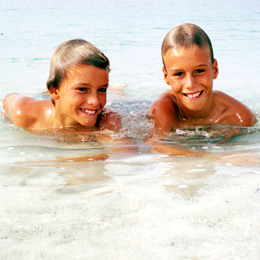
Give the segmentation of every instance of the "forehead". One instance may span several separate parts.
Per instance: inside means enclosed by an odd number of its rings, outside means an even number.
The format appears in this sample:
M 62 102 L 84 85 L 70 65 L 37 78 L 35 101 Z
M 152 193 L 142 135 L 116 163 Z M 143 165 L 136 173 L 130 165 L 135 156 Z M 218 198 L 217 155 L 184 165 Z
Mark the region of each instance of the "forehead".
M 75 80 L 80 78 L 81 79 L 85 79 L 85 80 L 89 79 L 99 81 L 101 78 L 104 82 L 104 80 L 108 80 L 108 73 L 109 73 L 108 69 L 97 68 L 97 67 L 90 65 L 80 64 L 82 65 L 77 65 L 71 66 L 67 69 L 66 76 L 66 78 L 71 80 L 75 79 Z
M 201 48 L 196 45 L 195 45 L 188 47 L 184 47 L 172 48 L 167 51 L 163 58 L 165 65 L 179 63 L 179 64 L 183 63 L 196 64 L 203 63 L 207 63 L 207 64 L 211 62 L 211 55 L 210 50 L 208 46 L 205 46 Z

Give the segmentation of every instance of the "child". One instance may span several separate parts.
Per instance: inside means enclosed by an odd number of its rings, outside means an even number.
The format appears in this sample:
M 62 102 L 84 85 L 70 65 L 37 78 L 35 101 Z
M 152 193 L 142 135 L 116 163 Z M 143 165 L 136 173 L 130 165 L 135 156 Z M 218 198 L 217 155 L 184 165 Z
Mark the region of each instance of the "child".
M 106 98 L 108 86 L 109 62 L 108 58 L 98 49 L 90 43 L 82 39 L 73 39 L 65 42 L 58 46 L 51 57 L 50 70 L 50 74 L 47 83 L 47 88 L 50 95 L 51 99 L 47 100 L 38 100 L 15 93 L 7 95 L 3 102 L 4 116 L 17 126 L 29 130 L 39 131 L 37 130 L 65 128 L 73 134 L 86 136 L 93 131 L 102 130 L 107 130 L 118 131 L 121 127 L 121 117 L 117 113 L 104 108 L 106 102 Z M 107 147 L 108 153 L 112 152 L 112 156 L 117 156 L 125 152 L 126 154 L 136 153 L 136 147 L 127 145 L 131 143 L 127 137 L 123 137 L 115 140 L 109 134 L 101 133 L 95 139 L 104 144 L 119 144 L 119 146 L 111 147 Z M 100 154 L 90 156 L 75 158 L 62 158 L 58 161 L 81 161 L 104 160 L 111 156 L 107 154 Z
M 47 82 L 47 86 L 51 99 L 47 100 L 39 100 L 29 97 L 25 97 L 16 93 L 8 94 L 3 101 L 4 116 L 12 121 L 16 126 L 24 128 L 28 130 L 37 130 L 66 127 L 84 127 L 90 130 L 98 130 L 103 128 L 113 130 L 120 126 L 120 117 L 115 113 L 104 110 L 108 85 L 109 61 L 107 57 L 98 49 L 90 43 L 82 39 L 75 39 L 64 42 L 57 47 L 52 56 L 50 66 L 50 74 Z
M 244 105 L 238 101 L 224 93 L 219 91 L 213 91 L 213 80 L 217 78 L 219 72 L 217 61 L 214 57 L 211 42 L 206 33 L 199 27 L 193 24 L 184 24 L 176 27 L 167 34 L 162 44 L 162 54 L 164 81 L 171 86 L 171 90 L 164 92 L 151 106 L 149 110 L 149 117 L 154 121 L 155 129 L 159 129 L 163 131 L 168 131 L 189 125 L 206 124 L 215 124 L 244 126 L 251 126 L 256 123 L 256 119 L 252 112 Z

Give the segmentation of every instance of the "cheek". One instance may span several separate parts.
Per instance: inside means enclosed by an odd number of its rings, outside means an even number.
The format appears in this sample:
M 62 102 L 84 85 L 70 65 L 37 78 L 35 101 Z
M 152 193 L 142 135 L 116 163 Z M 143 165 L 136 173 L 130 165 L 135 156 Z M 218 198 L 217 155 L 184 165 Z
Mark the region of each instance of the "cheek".
M 174 94 L 175 93 L 181 92 L 182 88 L 180 85 L 175 82 L 176 83 L 171 84 L 171 88 Z
M 106 95 L 102 95 L 100 98 L 100 102 L 103 107 L 106 105 L 106 101 L 107 97 Z
M 211 74 L 209 77 L 205 78 L 202 82 L 204 85 L 212 88 L 213 84 L 213 77 L 212 79 Z
M 68 99 L 69 104 L 70 103 L 72 104 L 70 105 L 75 104 L 79 102 L 79 98 L 76 97 L 78 96 L 69 95 L 67 101 Z
M 184 81 L 180 79 L 176 79 L 175 77 L 170 77 L 168 78 L 170 85 L 171 86 L 175 88 L 175 89 L 179 88 L 183 85 Z

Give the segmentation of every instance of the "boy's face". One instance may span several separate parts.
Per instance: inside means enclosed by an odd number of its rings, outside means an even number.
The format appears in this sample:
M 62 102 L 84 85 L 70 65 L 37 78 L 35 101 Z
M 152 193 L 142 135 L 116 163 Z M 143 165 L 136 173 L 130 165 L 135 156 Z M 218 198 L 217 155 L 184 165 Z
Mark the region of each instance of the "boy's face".
M 106 103 L 106 99 L 108 84 L 108 70 L 98 68 L 93 66 L 87 65 L 79 65 L 71 68 L 67 70 L 66 78 L 61 82 L 59 87 L 56 92 L 52 97 L 55 101 L 56 112 L 59 113 L 62 120 L 62 124 L 66 126 L 78 125 L 79 124 L 85 126 L 94 126 L 96 123 L 99 115 L 102 111 Z
M 171 85 L 172 91 L 176 99 L 176 103 L 182 111 L 188 115 L 198 111 L 202 113 L 207 111 L 212 104 L 212 97 L 213 79 L 216 79 L 218 74 L 218 67 L 216 59 L 212 65 L 209 47 L 200 48 L 195 45 L 192 47 L 183 47 L 168 50 L 164 57 L 164 62 L 165 66 L 163 70 L 165 82 L 169 85 Z

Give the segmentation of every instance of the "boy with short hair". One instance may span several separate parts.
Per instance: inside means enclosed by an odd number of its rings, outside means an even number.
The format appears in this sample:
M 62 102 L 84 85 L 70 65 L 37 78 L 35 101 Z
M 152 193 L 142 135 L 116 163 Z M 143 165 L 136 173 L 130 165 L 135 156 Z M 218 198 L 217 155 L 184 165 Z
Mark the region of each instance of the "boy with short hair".
M 217 61 L 214 57 L 211 42 L 207 34 L 199 27 L 193 24 L 182 24 L 172 29 L 165 37 L 162 44 L 162 54 L 164 81 L 171 86 L 171 89 L 162 94 L 151 106 L 149 110 L 149 117 L 155 122 L 155 129 L 159 129 L 163 131 L 168 131 L 188 125 L 215 124 L 243 126 L 251 126 L 256 123 L 256 119 L 253 113 L 244 105 L 238 101 L 224 93 L 219 91 L 213 91 L 213 80 L 217 78 L 219 71 Z
M 52 128 L 69 127 L 86 127 L 90 130 L 97 130 L 103 128 L 113 130 L 121 125 L 119 116 L 114 112 L 109 112 L 104 109 L 106 102 L 106 94 L 108 86 L 109 60 L 100 50 L 90 43 L 82 39 L 73 39 L 60 44 L 55 50 L 52 56 L 50 66 L 50 74 L 46 84 L 52 100 L 39 100 L 29 97 L 25 97 L 16 93 L 8 94 L 3 101 L 4 114 L 5 118 L 9 118 L 15 125 L 30 130 L 39 130 Z

